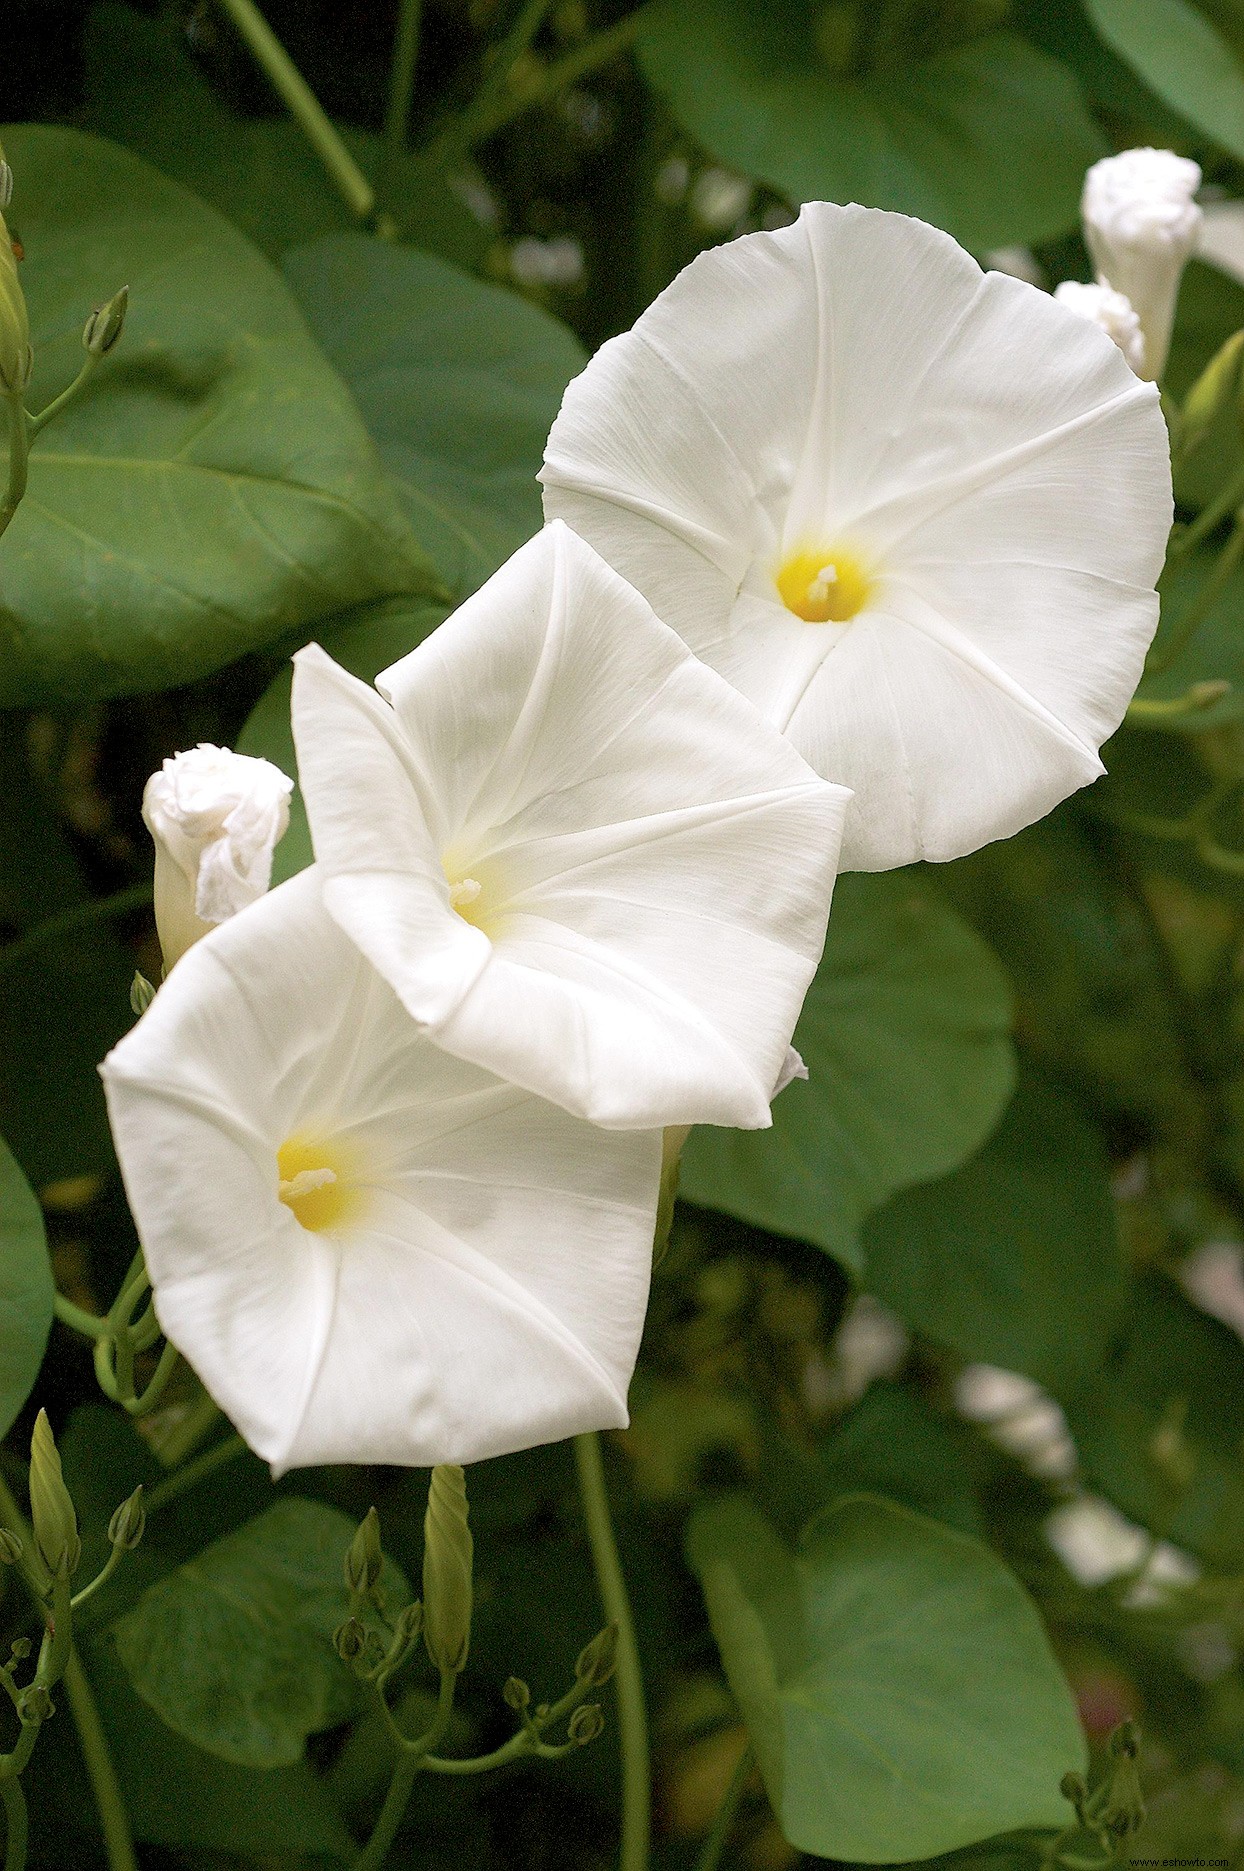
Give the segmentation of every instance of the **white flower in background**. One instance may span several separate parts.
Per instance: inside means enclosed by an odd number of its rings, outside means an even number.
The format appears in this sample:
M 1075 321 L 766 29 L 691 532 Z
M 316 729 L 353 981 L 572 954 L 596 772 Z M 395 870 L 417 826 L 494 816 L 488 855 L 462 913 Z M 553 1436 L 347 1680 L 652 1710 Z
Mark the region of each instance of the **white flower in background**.
M 181 960 L 142 1019 L 102 1065 L 112 1127 L 162 1327 L 257 1452 L 279 1470 L 318 1462 L 465 1463 L 590 1429 L 622 1425 L 646 1304 L 662 1152 L 660 1132 L 600 1132 L 422 1040 L 386 986 L 323 909 L 313 867 L 210 934 Z
M 1144 341 L 1138 316 L 1127 297 L 1101 282 L 1087 283 L 1066 280 L 1055 289 L 1054 298 L 1069 309 L 1097 324 L 1117 345 L 1131 369 L 1139 376 L 1144 376 Z
M 552 526 L 528 543 L 424 643 L 378 678 L 379 696 L 313 646 L 295 658 L 293 717 L 300 775 L 327 907 L 438 1045 L 597 1123 L 612 1126 L 767 1125 L 795 1021 L 822 950 L 847 793 L 812 774 L 793 748 L 654 616 L 646 603 L 564 526 Z
M 1166 361 L 1183 267 L 1196 249 L 1202 215 L 1193 197 L 1202 179 L 1198 164 L 1164 149 L 1136 148 L 1095 163 L 1086 174 L 1081 204 L 1085 240 L 1100 278 L 1130 301 L 1138 316 L 1144 337 L 1146 377 L 1160 378 Z
M 1102 771 L 1096 750 L 1122 719 L 1158 619 L 1155 589 L 1172 513 L 1167 435 L 1154 388 L 1139 382 L 1101 330 L 1022 281 L 982 271 L 949 237 L 913 219 L 879 211 L 811 203 L 789 229 L 747 236 L 697 257 L 627 333 L 608 342 L 569 388 L 550 436 L 543 472 L 546 514 L 563 517 L 647 597 L 658 615 L 759 707 L 820 773 L 855 789 L 843 841 L 842 868 L 881 869 L 919 859 L 949 859 L 1018 830 Z
M 204 743 L 166 760 L 144 789 L 142 813 L 155 844 L 155 913 L 166 969 L 205 933 L 263 895 L 269 886 L 274 848 L 288 826 L 292 781 L 271 763 Z

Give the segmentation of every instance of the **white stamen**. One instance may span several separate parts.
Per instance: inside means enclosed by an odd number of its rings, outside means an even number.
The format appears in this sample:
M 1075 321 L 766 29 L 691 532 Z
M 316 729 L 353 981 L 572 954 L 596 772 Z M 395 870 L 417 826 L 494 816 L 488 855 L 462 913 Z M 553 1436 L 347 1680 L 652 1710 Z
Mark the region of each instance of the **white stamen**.
M 478 881 L 469 877 L 450 884 L 449 891 L 450 905 L 456 910 L 474 903 L 481 894 L 482 887 Z
M 807 591 L 807 601 L 814 604 L 824 602 L 829 595 L 830 588 L 838 582 L 839 574 L 836 566 L 832 561 L 823 566 L 809 585 Z
M 279 1184 L 279 1199 L 288 1204 L 337 1182 L 336 1173 L 329 1167 L 322 1168 L 301 1170 L 291 1180 L 282 1179 Z

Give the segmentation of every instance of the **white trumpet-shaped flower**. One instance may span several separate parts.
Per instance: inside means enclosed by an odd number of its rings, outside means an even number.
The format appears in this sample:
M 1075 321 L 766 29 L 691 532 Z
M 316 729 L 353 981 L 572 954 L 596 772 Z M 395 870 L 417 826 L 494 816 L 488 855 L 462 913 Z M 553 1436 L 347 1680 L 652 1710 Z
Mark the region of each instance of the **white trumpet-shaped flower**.
M 162 1327 L 256 1451 L 279 1470 L 320 1462 L 465 1463 L 590 1429 L 621 1425 L 646 1304 L 662 1155 L 660 1132 L 602 1132 L 454 1057 L 420 1036 L 390 990 L 324 910 L 314 866 L 201 940 L 172 972 L 145 1016 L 102 1065 L 115 1140 Z
M 287 828 L 293 782 L 272 763 L 203 742 L 194 749 L 167 758 L 145 786 L 142 812 L 156 848 L 154 893 L 156 921 L 167 968 L 210 929 L 254 901 L 268 889 L 274 849 Z
M 951 238 L 915 220 L 882 211 L 809 203 L 789 228 L 746 236 L 697 257 L 627 333 L 606 343 L 568 390 L 550 436 L 543 471 L 546 513 L 564 518 L 646 596 L 657 613 L 780 727 L 818 771 L 855 789 L 843 841 L 842 868 L 881 869 L 922 858 L 949 859 L 1017 830 L 1101 772 L 1097 749 L 1120 722 L 1157 621 L 1155 589 L 1172 512 L 1167 437 L 1155 390 L 1135 377 L 1103 332 L 1024 282 L 982 270 Z
M 847 793 L 818 779 L 783 738 L 655 617 L 646 602 L 566 528 L 553 525 L 531 541 L 431 637 L 379 678 L 379 696 L 314 647 L 296 657 L 292 720 L 325 905 L 438 1045 L 601 1125 L 643 1127 L 703 1122 L 764 1127 L 804 995 L 822 950 Z
M 1139 376 L 1144 376 L 1144 340 L 1138 316 L 1127 297 L 1101 282 L 1065 281 L 1057 286 L 1053 295 L 1060 304 L 1097 324 L 1117 345 L 1131 369 Z
M 1096 162 L 1087 172 L 1081 198 L 1084 238 L 1101 280 L 1128 299 L 1138 316 L 1144 339 L 1144 376 L 1157 380 L 1165 367 L 1182 272 L 1197 246 L 1203 213 L 1193 198 L 1202 180 L 1199 165 L 1170 151 L 1145 147 L 1132 149 Z

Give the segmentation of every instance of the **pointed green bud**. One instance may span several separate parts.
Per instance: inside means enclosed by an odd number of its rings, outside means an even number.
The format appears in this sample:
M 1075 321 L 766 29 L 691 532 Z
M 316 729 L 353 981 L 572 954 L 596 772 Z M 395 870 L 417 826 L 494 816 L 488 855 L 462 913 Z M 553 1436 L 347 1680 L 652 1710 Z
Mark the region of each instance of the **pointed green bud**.
M 1073 1805 L 1078 1822 L 1083 1826 L 1085 1822 L 1085 1806 L 1088 1795 L 1087 1785 L 1082 1775 L 1075 1772 L 1067 1772 L 1060 1782 L 1060 1794 Z
M 18 265 L 7 226 L 0 214 L 0 391 L 13 395 L 21 395 L 29 383 L 33 365 L 27 308 L 18 273 Z
M 570 1739 L 580 1745 L 586 1745 L 597 1738 L 604 1729 L 604 1718 L 601 1706 L 594 1704 L 585 1704 L 576 1709 L 569 1720 L 568 1733 Z
M 128 286 L 123 286 L 111 299 L 91 313 L 84 326 L 82 340 L 85 349 L 92 357 L 101 358 L 112 349 L 120 337 L 128 306 Z
M 71 1576 L 77 1567 L 82 1553 L 75 1510 L 63 1478 L 61 1463 L 46 1412 L 41 1409 L 36 1420 L 31 1447 L 30 1486 L 31 1511 L 36 1547 L 49 1573 L 55 1576 L 63 1567 Z
M 1144 1821 L 1146 1810 L 1138 1772 L 1137 1757 L 1138 1747 L 1133 1724 L 1127 1722 L 1111 1736 L 1112 1770 L 1101 1815 L 1106 1828 L 1117 1838 L 1126 1838 L 1139 1830 Z
M 421 1635 L 423 1626 L 423 1607 L 421 1601 L 415 1600 L 406 1606 L 399 1615 L 395 1627 L 397 1637 L 405 1644 L 413 1642 Z
M 580 1653 L 575 1666 L 575 1678 L 592 1686 L 600 1686 L 606 1683 L 614 1673 L 616 1662 L 618 1627 L 616 1623 L 611 1623 L 598 1633 Z
M 130 988 L 130 1007 L 136 1017 L 140 1017 L 147 1009 L 155 997 L 156 987 L 140 972 L 136 970 Z
M 136 1547 L 142 1539 L 146 1524 L 146 1514 L 143 1496 L 143 1488 L 141 1483 L 129 1498 L 117 1508 L 111 1518 L 108 1529 L 108 1538 L 112 1545 L 127 1551 Z
M 23 1544 L 19 1536 L 6 1528 L 0 1528 L 0 1564 L 15 1564 L 21 1559 L 24 1549 Z
M 1186 458 L 1205 439 L 1220 411 L 1231 409 L 1239 417 L 1244 386 L 1244 329 L 1228 339 L 1205 368 L 1185 398 L 1178 428 L 1178 453 Z
M 439 1465 L 432 1470 L 425 1523 L 425 1546 L 423 1572 L 424 1640 L 433 1665 L 443 1673 L 460 1673 L 468 1656 L 472 1609 L 473 1540 L 468 1525 L 468 1506 L 463 1468 L 452 1465 Z
M 679 1181 L 681 1152 L 690 1134 L 690 1126 L 668 1127 L 663 1131 L 662 1165 L 654 1237 L 654 1265 L 659 1265 L 666 1252 L 673 1219 Z
M 374 1597 L 383 1569 L 383 1562 L 378 1513 L 372 1506 L 360 1525 L 346 1554 L 344 1565 L 345 1584 L 351 1593 L 367 1597 Z
M 13 1640 L 11 1650 L 12 1658 L 16 1661 L 23 1661 L 31 1654 L 32 1646 L 31 1639 L 24 1637 L 20 1637 Z
M 38 1724 L 49 1718 L 55 1711 L 50 1692 L 44 1684 L 36 1682 L 28 1687 L 19 1697 L 18 1710 L 21 1721 L 27 1724 Z
M 357 1618 L 351 1616 L 334 1632 L 333 1641 L 335 1650 L 343 1662 L 351 1662 L 357 1659 L 363 1652 L 366 1646 L 367 1634 L 364 1628 Z
M 530 1687 L 521 1679 L 511 1676 L 503 1686 L 502 1695 L 505 1702 L 514 1712 L 522 1712 L 530 1705 Z

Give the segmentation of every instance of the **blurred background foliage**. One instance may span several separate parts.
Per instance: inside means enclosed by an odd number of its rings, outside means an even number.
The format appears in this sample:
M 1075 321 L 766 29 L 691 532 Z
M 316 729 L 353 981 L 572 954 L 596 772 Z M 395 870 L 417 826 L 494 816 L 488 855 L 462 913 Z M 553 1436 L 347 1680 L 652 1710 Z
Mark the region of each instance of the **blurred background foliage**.
M 228 1451 L 186 1371 L 141 1423 L 100 1401 L 81 1341 L 52 1321 L 52 1290 L 103 1311 L 135 1250 L 93 1068 L 127 1026 L 133 968 L 158 978 L 140 791 L 161 758 L 206 738 L 291 763 L 286 656 L 311 635 L 368 677 L 422 637 L 540 524 L 535 472 L 565 381 L 704 245 L 788 221 L 802 199 L 854 200 L 918 214 L 1041 285 L 1090 275 L 1077 224 L 1083 170 L 1108 150 L 1154 142 L 1200 162 L 1215 236 L 1185 276 L 1166 390 L 1172 411 L 1243 318 L 1244 7 L 1233 0 L 682 0 L 425 0 L 408 135 L 384 118 L 397 10 L 391 0 L 270 0 L 266 15 L 376 195 L 349 206 L 253 61 L 224 5 L 8 0 L 1 19 L 5 129 L 42 406 L 73 378 L 83 315 L 126 280 L 133 310 L 118 354 L 33 454 L 30 494 L 0 548 L 0 1385 L 4 1469 L 18 1485 L 35 1405 L 50 1409 L 88 1543 L 139 1479 L 155 1494 L 147 1539 L 81 1618 L 82 1645 L 145 1868 L 346 1863 L 384 1791 L 386 1738 L 334 1678 L 314 1556 L 375 1501 L 393 1560 L 415 1575 L 426 1477 L 348 1469 L 286 1478 Z M 1136 1717 L 1147 1815 L 1134 1854 L 1239 1863 L 1244 1840 L 1244 570 L 1216 571 L 1221 529 L 1165 585 L 1162 633 L 1138 711 L 1106 750 L 1109 777 L 1021 836 L 952 866 L 841 882 L 827 952 L 797 1037 L 813 1076 L 783 1095 L 771 1134 L 693 1136 L 670 1247 L 658 1268 L 630 1426 L 611 1459 L 647 1665 L 656 1746 L 658 1871 L 690 1871 L 753 1726 L 772 1801 L 750 1780 L 723 1863 L 768 1871 L 819 1858 L 929 1861 L 950 1847 L 924 1796 L 935 1787 L 961 1815 L 955 1871 L 1050 1866 L 1072 1695 L 1100 1777 L 1110 1731 Z M 558 1446 L 473 1469 L 479 1607 L 456 1739 L 487 1748 L 507 1733 L 499 1686 L 515 1670 L 552 1698 L 597 1618 L 567 1449 Z M 585 1871 L 614 1862 L 613 1732 L 568 1760 L 485 1780 L 421 1780 L 392 1862 L 486 1871 Z M 34 1862 L 88 1868 L 107 1862 L 68 1711 L 47 1728 L 28 1776 Z M 1207 510 L 1244 465 L 1239 396 L 1176 461 L 1181 518 Z M 294 1650 L 273 1656 L 200 1586 L 204 1566 L 268 1606 L 303 1604 Z M 897 1765 L 887 1803 L 840 1732 L 849 1715 Z M 220 1716 L 220 1680 L 246 1654 L 245 1731 Z M 286 875 L 310 856 L 299 812 L 277 860 Z M 186 1488 L 168 1482 L 195 1447 L 222 1455 Z M 6 1636 L 29 1618 L 6 1572 Z M 193 1642 L 168 1645 L 168 1592 Z M 939 1683 L 955 1704 L 898 1705 Z M 777 1708 L 759 1653 L 793 1691 Z

